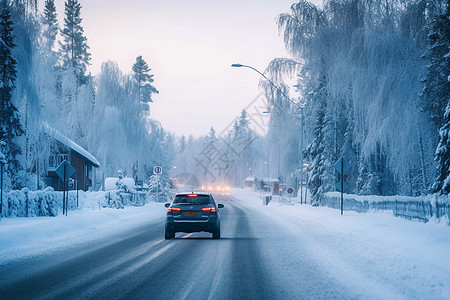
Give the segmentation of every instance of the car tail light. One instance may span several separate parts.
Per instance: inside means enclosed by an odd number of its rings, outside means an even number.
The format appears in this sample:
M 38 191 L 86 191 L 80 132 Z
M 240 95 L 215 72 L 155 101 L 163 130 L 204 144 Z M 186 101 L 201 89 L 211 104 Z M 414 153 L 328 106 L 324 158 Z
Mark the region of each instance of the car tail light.
M 169 213 L 170 212 L 177 211 L 181 211 L 181 208 L 177 207 L 169 207 L 167 212 Z
M 199 195 L 195 194 L 188 194 L 188 197 L 196 197 Z
M 216 212 L 216 208 L 214 207 L 205 207 L 201 209 L 203 210 L 201 211 L 208 212 L 206 211 L 212 212 Z

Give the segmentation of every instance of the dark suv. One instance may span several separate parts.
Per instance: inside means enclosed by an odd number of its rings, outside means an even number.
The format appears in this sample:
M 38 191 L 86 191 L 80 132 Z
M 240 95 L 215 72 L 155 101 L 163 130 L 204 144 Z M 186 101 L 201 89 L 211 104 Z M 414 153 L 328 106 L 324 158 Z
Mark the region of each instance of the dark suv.
M 205 193 L 180 193 L 175 196 L 173 201 L 164 205 L 168 208 L 166 219 L 165 234 L 165 239 L 169 239 L 174 238 L 176 232 L 184 232 L 188 233 L 195 232 L 199 232 L 203 231 L 212 233 L 214 239 L 220 239 L 220 216 L 218 208 L 224 208 L 223 204 L 218 204 L 217 206 L 211 194 Z

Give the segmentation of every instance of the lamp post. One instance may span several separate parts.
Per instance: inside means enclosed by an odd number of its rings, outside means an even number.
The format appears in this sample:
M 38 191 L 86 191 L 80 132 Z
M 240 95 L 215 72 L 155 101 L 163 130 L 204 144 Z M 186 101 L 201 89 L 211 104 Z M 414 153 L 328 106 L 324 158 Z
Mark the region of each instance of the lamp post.
M 301 113 L 301 131 L 300 152 L 301 177 L 300 182 L 301 182 L 300 186 L 301 192 L 301 198 L 302 200 L 303 190 L 303 158 L 304 160 L 303 153 L 303 145 L 304 127 L 303 129 L 304 123 L 304 116 L 303 109 L 305 108 L 294 101 L 288 96 L 269 79 L 261 72 L 254 68 L 254 67 L 237 63 L 231 65 L 231 67 L 243 67 L 248 68 L 253 70 L 259 74 L 263 77 L 279 92 L 290 102 L 298 108 L 300 109 Z M 305 205 L 306 203 L 306 197 L 305 199 Z

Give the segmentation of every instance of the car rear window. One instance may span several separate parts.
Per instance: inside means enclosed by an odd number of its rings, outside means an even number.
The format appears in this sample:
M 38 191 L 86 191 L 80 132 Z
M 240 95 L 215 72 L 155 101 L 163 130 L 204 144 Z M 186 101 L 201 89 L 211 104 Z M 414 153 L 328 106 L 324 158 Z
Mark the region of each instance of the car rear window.
M 173 203 L 174 204 L 185 204 L 204 205 L 213 204 L 211 200 L 209 195 L 198 195 L 195 197 L 190 197 L 186 195 L 177 195 L 174 200 Z

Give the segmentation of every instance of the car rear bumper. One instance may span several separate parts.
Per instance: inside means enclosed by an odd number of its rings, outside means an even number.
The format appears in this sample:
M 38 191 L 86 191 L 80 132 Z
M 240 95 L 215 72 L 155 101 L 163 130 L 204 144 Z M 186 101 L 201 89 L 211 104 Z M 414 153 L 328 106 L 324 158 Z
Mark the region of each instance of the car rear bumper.
M 179 220 L 175 221 L 172 217 L 166 217 L 166 229 L 173 232 L 184 232 L 188 233 L 195 232 L 202 232 L 202 231 L 211 233 L 216 232 L 220 225 L 218 218 L 210 218 L 206 221 L 186 220 Z

